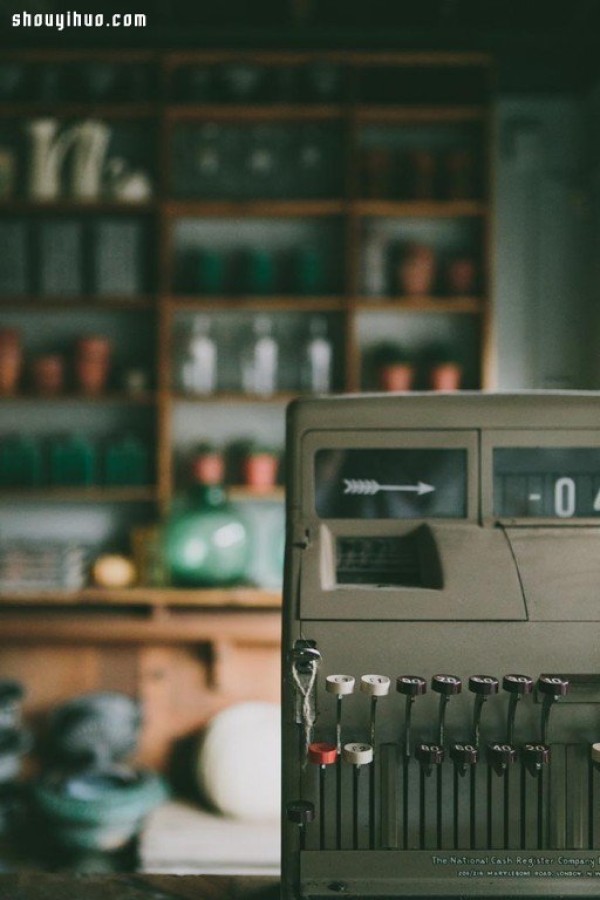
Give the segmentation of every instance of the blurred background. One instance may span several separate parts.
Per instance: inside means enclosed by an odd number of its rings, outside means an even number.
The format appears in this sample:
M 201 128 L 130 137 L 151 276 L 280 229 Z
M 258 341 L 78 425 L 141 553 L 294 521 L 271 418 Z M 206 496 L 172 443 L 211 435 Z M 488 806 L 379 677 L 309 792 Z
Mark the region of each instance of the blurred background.
M 278 870 L 279 639 L 284 527 L 284 406 L 297 395 L 353 391 L 595 389 L 600 383 L 598 279 L 600 110 L 599 3 L 475 0 L 338 2 L 327 0 L 141 4 L 126 11 L 146 15 L 146 27 L 56 27 L 67 7 L 48 0 L 22 10 L 0 3 L 0 720 L 0 866 L 192 872 Z M 28 11 L 32 27 L 11 27 L 12 16 Z M 87 1 L 76 8 L 83 18 L 98 11 Z

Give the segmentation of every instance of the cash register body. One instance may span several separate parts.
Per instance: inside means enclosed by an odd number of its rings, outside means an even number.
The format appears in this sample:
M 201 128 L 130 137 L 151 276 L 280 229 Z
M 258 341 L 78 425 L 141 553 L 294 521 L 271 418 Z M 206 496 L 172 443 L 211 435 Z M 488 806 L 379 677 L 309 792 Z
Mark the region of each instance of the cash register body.
M 600 895 L 591 867 L 600 863 L 600 828 L 594 824 L 596 803 L 589 747 L 600 739 L 600 394 L 539 392 L 523 394 L 369 395 L 307 399 L 294 402 L 288 412 L 287 538 L 284 598 L 283 673 L 283 898 L 308 897 L 580 895 Z M 470 675 L 528 674 L 556 673 L 569 680 L 569 694 L 553 707 L 548 739 L 553 752 L 545 783 L 543 846 L 539 846 L 530 796 L 526 814 L 520 804 L 518 764 L 510 786 L 510 836 L 502 830 L 502 804 L 509 801 L 500 780 L 487 775 L 485 747 L 506 738 L 508 695 L 501 690 L 485 704 L 481 721 L 481 756 L 476 768 L 476 836 L 469 841 L 467 779 L 458 779 L 458 830 L 453 832 L 453 766 L 445 757 L 442 822 L 436 820 L 434 779 L 426 779 L 425 807 L 420 807 L 417 763 L 411 759 L 408 833 L 403 834 L 401 760 L 404 744 L 404 698 L 395 691 L 396 676 L 411 674 L 430 680 L 437 673 L 452 673 L 464 682 L 462 693 L 449 700 L 444 741 L 472 741 L 473 697 L 466 688 Z M 391 677 L 391 692 L 379 701 L 374 766 L 376 841 L 369 847 L 366 781 L 358 810 L 358 850 L 353 843 L 351 771 L 342 771 L 343 826 L 339 845 L 335 832 L 335 778 L 325 772 L 326 806 L 319 809 L 316 767 L 306 760 L 304 739 L 335 742 L 336 698 L 323 689 L 327 674 L 351 674 L 380 673 Z M 291 675 L 295 651 L 313 645 L 321 656 L 311 697 L 317 719 L 308 734 L 297 683 Z M 357 690 L 343 701 L 343 741 L 369 741 L 369 700 Z M 430 690 L 413 704 L 412 744 L 438 740 L 438 696 Z M 540 740 L 540 698 L 535 692 L 518 704 L 513 741 L 516 747 Z M 286 820 L 286 808 L 295 800 L 307 800 L 315 805 L 316 822 L 307 823 L 301 851 L 296 823 Z M 392 559 L 370 565 L 367 553 L 382 539 L 391 539 Z M 318 817 L 328 814 L 323 841 L 319 836 Z

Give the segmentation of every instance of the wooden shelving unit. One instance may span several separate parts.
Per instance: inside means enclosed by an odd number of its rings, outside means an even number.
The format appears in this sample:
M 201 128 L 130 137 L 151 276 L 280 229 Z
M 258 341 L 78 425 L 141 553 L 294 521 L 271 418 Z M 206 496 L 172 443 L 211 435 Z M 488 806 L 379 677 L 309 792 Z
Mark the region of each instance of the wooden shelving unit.
M 136 296 L 0 296 L 0 312 L 57 311 L 61 316 L 129 312 L 156 330 L 155 390 L 138 396 L 115 393 L 95 398 L 66 395 L 41 399 L 24 393 L 1 400 L 4 407 L 20 404 L 80 405 L 88 402 L 93 409 L 114 406 L 148 407 L 154 417 L 157 448 L 156 487 L 127 489 L 51 489 L 3 492 L 0 497 L 14 501 L 62 502 L 151 503 L 156 512 L 168 510 L 175 490 L 173 419 L 179 406 L 205 404 L 207 409 L 274 405 L 280 408 L 297 394 L 289 389 L 264 398 L 226 389 L 205 397 L 180 393 L 175 377 L 175 324 L 189 312 L 211 316 L 273 314 L 281 317 L 324 313 L 336 327 L 336 352 L 343 358 L 334 389 L 349 391 L 361 388 L 361 348 L 358 324 L 372 313 L 419 318 L 433 313 L 455 323 L 467 318 L 476 323 L 479 336 L 479 374 L 475 386 L 492 387 L 490 360 L 489 246 L 491 213 L 487 174 L 483 178 L 482 193 L 473 199 L 404 199 L 400 196 L 373 199 L 363 196 L 360 174 L 362 139 L 371 127 L 392 133 L 400 129 L 438 128 L 475 130 L 483 170 L 489 165 L 491 61 L 487 55 L 475 53 L 290 52 L 244 51 L 243 60 L 268 68 L 305 66 L 323 58 L 344 68 L 344 92 L 335 102 L 279 101 L 256 100 L 245 104 L 182 100 L 176 79 L 184 66 L 220 66 L 241 57 L 231 51 L 114 51 L 34 51 L 17 54 L 20 63 L 61 65 L 92 58 L 109 63 L 138 63 L 150 69 L 154 88 L 144 100 L 88 102 L 67 98 L 51 103 L 36 100 L 0 103 L 0 124 L 41 116 L 69 120 L 91 116 L 122 126 L 148 127 L 156 189 L 152 200 L 141 203 L 102 201 L 83 203 L 65 199 L 39 204 L 20 198 L 0 200 L 0 217 L 20 217 L 35 221 L 54 216 L 94 221 L 94 217 L 140 217 L 151 236 L 154 266 L 147 293 Z M 172 182 L 176 130 L 207 123 L 216 123 L 238 127 L 321 127 L 338 130 L 344 150 L 338 164 L 344 183 L 332 196 L 238 199 L 175 195 Z M 285 291 L 266 296 L 253 294 L 207 295 L 180 286 L 177 255 L 178 227 L 184 222 L 250 223 L 253 219 L 285 225 L 302 222 L 339 229 L 342 270 L 338 284 L 331 294 L 304 296 Z M 410 227 L 464 227 L 474 229 L 482 268 L 481 291 L 475 296 L 397 296 L 391 291 L 383 296 L 364 296 L 361 271 L 364 231 L 376 221 Z M 417 102 L 369 97 L 365 87 L 372 71 L 386 68 L 390 77 L 411 68 L 415 79 L 432 71 L 464 71 L 474 86 L 473 97 Z M 183 592 L 162 591 L 159 605 L 168 606 L 178 598 L 186 606 Z M 105 603 L 103 593 L 84 592 L 83 602 Z M 232 486 L 232 497 L 252 496 L 244 486 Z M 231 595 L 226 591 L 217 595 L 225 602 Z M 138 595 L 128 593 L 126 602 Z

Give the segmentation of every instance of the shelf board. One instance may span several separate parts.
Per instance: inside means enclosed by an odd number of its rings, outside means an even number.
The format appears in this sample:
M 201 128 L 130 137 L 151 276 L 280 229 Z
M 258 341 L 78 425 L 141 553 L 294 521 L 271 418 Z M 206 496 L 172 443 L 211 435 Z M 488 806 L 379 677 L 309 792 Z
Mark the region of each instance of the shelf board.
M 283 103 L 241 105 L 237 104 L 217 104 L 188 102 L 171 104 L 164 109 L 167 120 L 175 122 L 190 122 L 211 120 L 254 121 L 321 121 L 338 120 L 345 114 L 341 105 L 327 104 L 305 104 Z
M 228 310 L 287 311 L 338 311 L 343 309 L 345 304 L 344 298 L 339 296 L 322 296 L 318 297 L 300 296 L 263 295 L 233 296 L 224 295 L 220 296 L 171 296 L 164 299 L 173 310 L 180 311 L 205 311 L 224 312 Z
M 167 217 L 245 217 L 249 216 L 272 217 L 324 217 L 344 214 L 345 206 L 344 200 L 279 200 L 263 199 L 259 200 L 235 201 L 173 200 L 165 202 L 162 206 L 163 211 Z
M 156 402 L 156 395 L 149 392 L 131 393 L 107 393 L 97 395 L 88 395 L 80 393 L 50 394 L 35 393 L 4 395 L 0 395 L 0 404 L 17 404 L 21 403 L 32 404 L 43 404 L 50 403 L 58 405 L 73 405 L 77 404 L 138 406 L 139 405 L 149 406 Z
M 103 309 L 136 311 L 152 309 L 156 304 L 155 298 L 146 295 L 128 296 L 75 295 L 69 296 L 34 295 L 0 295 L 0 308 L 29 308 L 41 311 L 88 309 L 95 311 L 99 311 Z
M 487 206 L 484 202 L 477 200 L 426 200 L 406 201 L 384 200 L 357 200 L 350 202 L 349 206 L 352 212 L 360 216 L 407 218 L 454 218 L 477 217 L 485 215 L 487 211 Z
M 61 215 L 98 214 L 137 215 L 154 213 L 157 209 L 157 203 L 152 200 L 140 202 L 127 202 L 105 200 L 83 201 L 65 198 L 49 201 L 38 201 L 27 199 L 13 199 L 0 201 L 0 215 L 16 214 L 54 214 Z
M 27 592 L 12 592 L 0 593 L 0 600 L 3 604 L 51 606 L 56 605 L 146 606 L 217 607 L 237 607 L 277 608 L 281 606 L 281 594 L 277 591 L 269 591 L 251 587 L 242 586 L 238 587 L 202 589 L 141 587 L 121 589 L 109 589 L 92 587 L 77 591 L 58 590 Z
M 107 604 L 97 613 L 98 607 L 89 608 L 91 601 L 79 604 L 59 599 L 54 604 L 36 605 L 35 599 L 29 602 L 6 595 L 0 601 L 0 640 L 36 644 L 58 641 L 77 645 L 120 644 L 127 643 L 143 645 L 169 642 L 196 645 L 202 643 L 239 642 L 247 646 L 276 646 L 280 644 L 281 614 L 275 603 L 271 606 L 236 605 L 196 604 L 178 609 L 155 605 L 145 616 L 128 612 L 127 607 L 117 603 Z M 154 608 L 159 614 L 151 615 Z
M 298 397 L 298 393 L 277 393 L 268 396 L 256 395 L 252 395 L 239 392 L 218 392 L 213 394 L 201 395 L 190 395 L 180 392 L 171 392 L 169 395 L 174 402 L 193 404 L 209 403 L 228 404 L 284 404 L 290 402 Z
M 355 299 L 355 306 L 358 312 L 381 311 L 436 312 L 455 314 L 478 314 L 482 312 L 483 304 L 482 298 L 467 296 L 444 297 L 430 296 L 365 297 L 361 296 Z
M 38 116 L 49 116 L 60 119 L 85 118 L 92 117 L 106 119 L 145 119 L 156 117 L 160 114 L 161 108 L 155 103 L 129 102 L 114 103 L 106 102 L 76 102 L 58 101 L 54 102 L 32 101 L 0 102 L 0 118 L 15 118 L 22 119 Z
M 25 488 L 0 488 L 0 502 L 65 502 L 118 503 L 155 502 L 157 495 L 156 488 L 151 486 L 115 487 L 98 486 L 90 487 L 74 487 L 59 486 L 55 487 Z
M 376 123 L 457 123 L 483 121 L 487 115 L 486 107 L 478 105 L 392 105 L 375 104 L 371 105 L 360 105 L 354 108 L 353 113 L 356 120 L 361 124 Z

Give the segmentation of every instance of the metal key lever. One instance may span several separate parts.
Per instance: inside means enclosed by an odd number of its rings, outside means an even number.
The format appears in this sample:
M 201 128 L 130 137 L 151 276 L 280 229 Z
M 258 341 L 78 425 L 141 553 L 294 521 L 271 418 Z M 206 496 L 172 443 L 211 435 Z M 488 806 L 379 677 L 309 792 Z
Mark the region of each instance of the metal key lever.
M 530 676 L 515 674 L 508 674 L 503 677 L 502 688 L 510 695 L 507 721 L 506 740 L 507 744 L 512 745 L 514 740 L 514 731 L 517 706 L 522 697 L 532 693 L 533 689 L 533 680 Z
M 596 849 L 595 845 L 596 837 L 595 820 L 594 785 L 600 775 L 600 743 L 593 743 L 590 749 L 589 779 L 588 786 L 588 845 L 589 849 Z
M 537 780 L 537 813 L 536 817 L 537 837 L 537 846 L 540 850 L 544 848 L 544 786 L 545 780 L 544 776 L 551 759 L 551 750 L 549 745 L 529 743 L 523 746 L 521 757 L 522 764 L 521 771 L 521 808 L 520 812 L 521 828 L 521 848 L 526 849 L 526 818 L 527 814 L 526 791 L 526 779 L 528 773 Z
M 476 795 L 474 779 L 475 773 L 475 767 L 479 758 L 479 750 L 471 744 L 456 743 L 451 747 L 450 756 L 454 764 L 453 777 L 453 822 L 454 848 L 459 849 L 459 778 L 464 778 L 469 771 L 469 840 L 471 849 L 475 846 L 476 811 Z
M 320 840 L 320 849 L 325 849 L 326 823 L 325 780 L 327 767 L 336 763 L 338 757 L 336 745 L 323 742 L 317 742 L 309 745 L 308 750 L 308 758 L 311 763 L 319 766 L 319 818 Z
M 431 684 L 433 690 L 440 695 L 440 702 L 438 716 L 438 744 L 443 747 L 445 734 L 445 719 L 447 707 L 450 697 L 460 694 L 462 690 L 462 681 L 455 676 L 442 674 L 433 676 Z
M 503 845 L 506 850 L 509 844 L 510 805 L 510 775 L 511 767 L 516 763 L 518 754 L 516 748 L 509 744 L 492 743 L 488 748 L 487 799 L 487 839 L 488 847 L 492 848 L 492 779 L 494 774 L 503 778 Z
M 355 680 L 353 676 L 342 674 L 327 675 L 326 682 L 326 691 L 336 696 L 336 750 L 337 754 L 336 771 L 336 848 L 341 850 L 342 816 L 342 770 L 341 765 L 342 743 L 342 701 L 344 697 L 352 694 L 354 690 Z
M 315 817 L 314 805 L 310 801 L 296 800 L 287 804 L 286 811 L 288 820 L 298 826 L 299 838 L 299 849 L 304 851 L 306 842 L 306 825 L 311 823 Z
M 373 760 L 373 748 L 370 744 L 356 743 L 350 743 L 343 746 L 342 755 L 344 762 L 351 764 L 354 768 L 353 775 L 353 848 L 358 850 L 359 842 L 359 782 L 361 770 L 363 766 L 372 764 Z
M 390 688 L 390 678 L 384 675 L 368 674 L 361 677 L 360 690 L 371 698 L 370 709 L 370 741 L 374 754 L 377 746 L 376 737 L 376 720 L 377 702 L 379 698 L 388 696 Z M 373 761 L 369 771 L 370 776 L 369 789 L 369 845 L 371 849 L 375 849 L 375 803 L 376 799 L 375 780 L 375 762 Z
M 426 822 L 425 781 L 432 773 L 434 767 L 436 771 L 436 818 L 437 848 L 441 849 L 442 839 L 442 816 L 443 808 L 442 785 L 442 766 L 445 756 L 444 747 L 433 744 L 421 744 L 416 747 L 415 755 L 420 765 L 419 797 L 420 795 L 419 812 L 419 849 L 425 849 Z
M 545 675 L 540 675 L 537 685 L 537 690 L 539 694 L 543 695 L 541 718 L 541 742 L 546 745 L 549 723 L 550 713 L 554 704 L 562 697 L 567 695 L 569 688 L 569 681 L 559 676 Z
M 408 784 L 409 766 L 412 752 L 411 748 L 412 744 L 412 708 L 416 697 L 424 695 L 427 690 L 427 682 L 421 676 L 403 675 L 396 678 L 396 691 L 406 697 L 405 708 L 403 751 L 402 758 L 403 784 L 402 804 L 403 842 L 404 849 L 408 849 L 408 814 L 409 810 L 408 795 Z
M 475 694 L 475 700 L 473 716 L 472 739 L 475 748 L 479 749 L 480 743 L 480 726 L 483 707 L 489 697 L 497 694 L 499 689 L 499 680 L 492 676 L 478 675 L 476 676 L 471 676 L 468 681 L 468 687 L 469 691 Z

